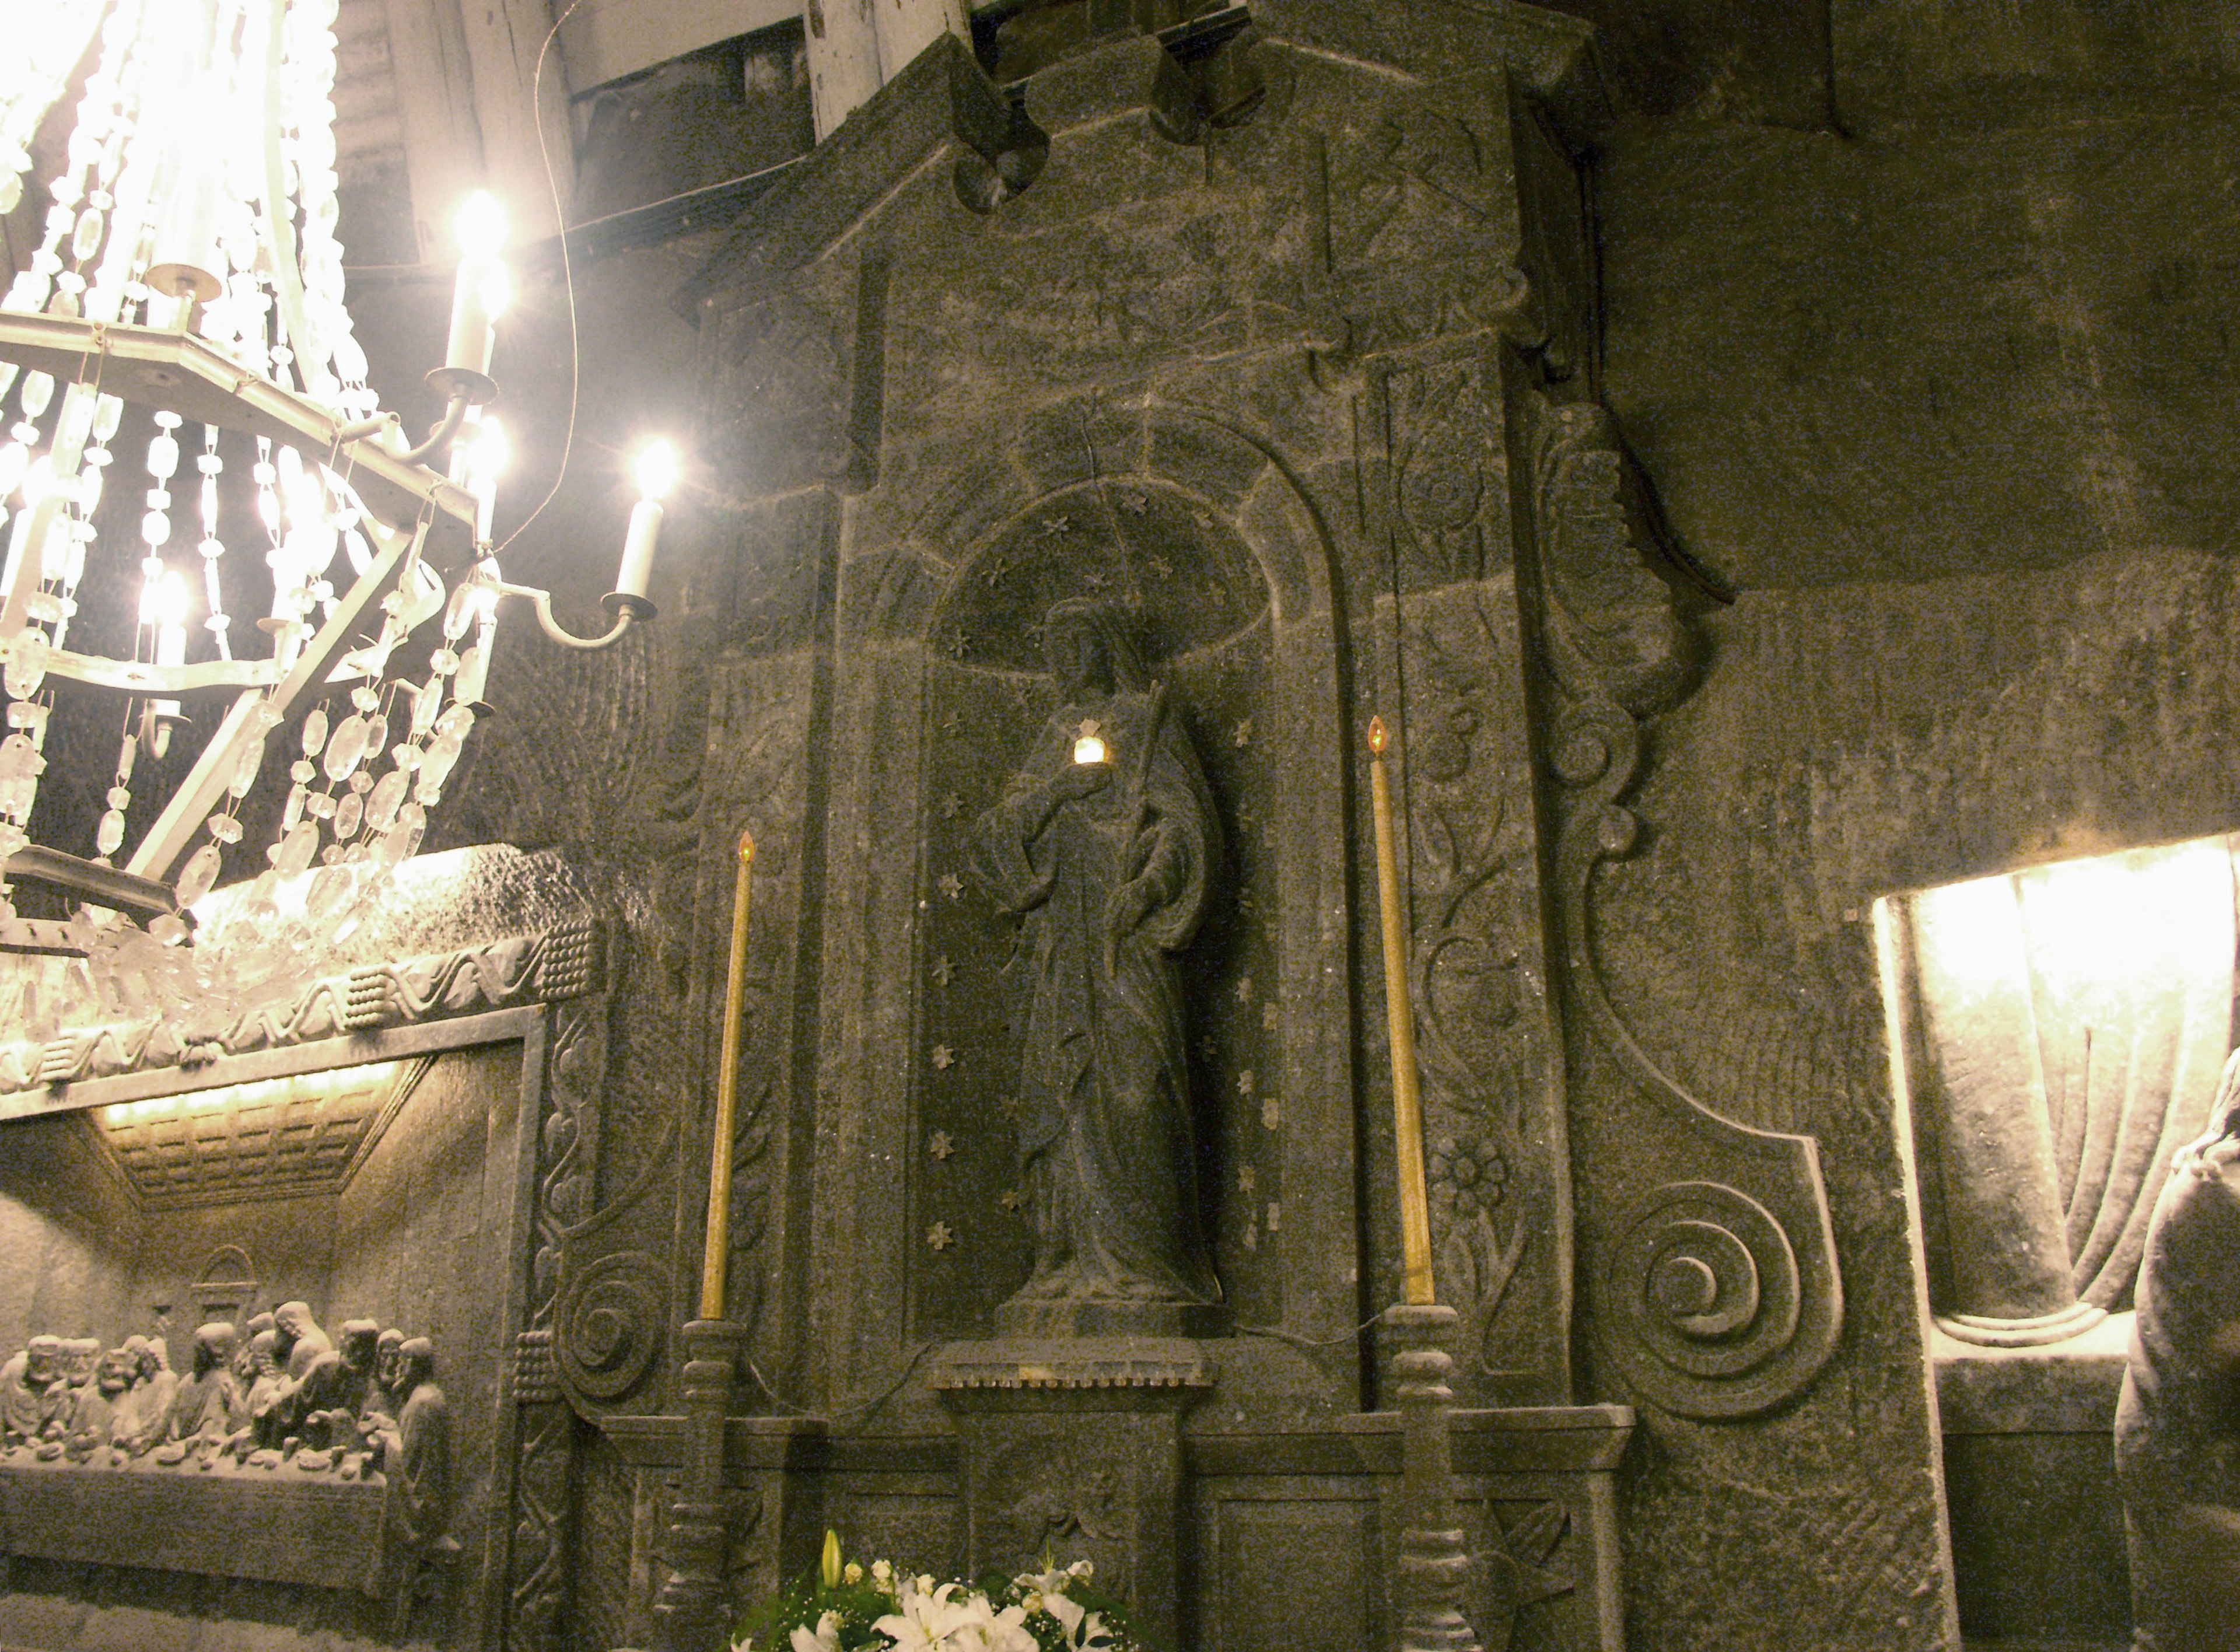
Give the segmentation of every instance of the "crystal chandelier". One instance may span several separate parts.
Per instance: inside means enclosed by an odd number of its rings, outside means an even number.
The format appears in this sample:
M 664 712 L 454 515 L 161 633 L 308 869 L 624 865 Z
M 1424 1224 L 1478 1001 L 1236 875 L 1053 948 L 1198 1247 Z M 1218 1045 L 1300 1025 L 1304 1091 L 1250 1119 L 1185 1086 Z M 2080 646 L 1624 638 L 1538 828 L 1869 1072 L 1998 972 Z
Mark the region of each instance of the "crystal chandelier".
M 505 301 L 503 213 L 484 196 L 460 216 L 461 263 L 445 363 L 427 376 L 447 405 L 442 423 L 416 447 L 379 405 L 344 303 L 333 131 L 337 0 L 48 0 L 17 16 L 31 37 L 0 64 L 0 210 L 44 190 L 43 234 L 0 303 L 0 878 L 57 884 L 87 898 L 66 924 L 21 920 L 0 881 L 0 947 L 85 954 L 125 1006 L 168 998 L 238 999 L 347 931 L 387 872 L 417 848 L 482 707 L 501 596 L 530 596 L 547 632 L 574 647 L 604 647 L 654 611 L 645 597 L 659 508 L 649 481 L 602 638 L 573 639 L 551 622 L 549 595 L 502 580 L 488 542 L 503 435 L 490 417 L 492 327 Z M 50 729 L 64 716 L 115 730 L 101 748 L 105 806 L 86 844 L 38 842 Z M 229 960 L 197 956 L 183 916 L 227 871 L 249 879 L 247 928 L 264 938 Z M 57 170 L 33 180 L 33 150 L 72 76 L 90 59 Z M 674 470 L 664 450 L 641 470 Z

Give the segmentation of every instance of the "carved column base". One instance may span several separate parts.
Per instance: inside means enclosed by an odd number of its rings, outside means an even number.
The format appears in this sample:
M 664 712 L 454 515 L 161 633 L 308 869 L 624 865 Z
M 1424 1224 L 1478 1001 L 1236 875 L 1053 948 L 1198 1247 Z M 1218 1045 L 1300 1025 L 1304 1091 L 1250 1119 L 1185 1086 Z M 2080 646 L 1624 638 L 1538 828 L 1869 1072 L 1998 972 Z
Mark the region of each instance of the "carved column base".
M 677 1500 L 671 1507 L 666 1544 L 667 1574 L 653 1608 L 656 1652 L 717 1652 L 728 1645 L 727 1537 L 723 1501 L 725 1431 L 738 1360 L 749 1334 L 748 1328 L 728 1321 L 690 1321 L 682 1329 L 688 1358 L 681 1375 L 687 1449 Z
M 1391 1349 L 1390 1388 L 1403 1420 L 1403 1515 L 1395 1596 L 1399 1613 L 1401 1652 L 1479 1652 L 1479 1642 L 1460 1609 L 1471 1564 L 1456 1503 L 1453 1476 L 1451 1360 L 1440 1343 L 1453 1333 L 1458 1316 L 1450 1307 L 1393 1307 L 1384 1315 L 1385 1342 Z
M 1097 1584 L 1132 1600 L 1146 1631 L 1161 1644 L 1177 1645 L 1180 1583 L 1177 1551 L 1183 1493 L 1181 1418 L 1212 1386 L 1212 1374 L 1197 1342 L 1150 1337 L 1079 1337 L 954 1343 L 943 1349 L 931 1380 L 945 1409 L 955 1417 L 963 1448 L 968 1576 L 1027 1570 L 1047 1553 L 1061 1566 L 1083 1557 L 1095 1562 Z

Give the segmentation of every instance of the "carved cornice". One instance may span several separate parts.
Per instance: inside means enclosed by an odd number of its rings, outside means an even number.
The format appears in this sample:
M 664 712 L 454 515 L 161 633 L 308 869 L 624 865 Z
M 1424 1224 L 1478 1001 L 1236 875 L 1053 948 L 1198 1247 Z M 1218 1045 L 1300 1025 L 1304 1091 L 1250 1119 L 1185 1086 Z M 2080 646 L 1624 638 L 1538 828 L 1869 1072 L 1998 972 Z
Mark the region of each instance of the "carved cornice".
M 1627 1382 L 1647 1401 L 1683 1416 L 1734 1417 L 1766 1411 L 1804 1389 L 1832 1355 L 1841 1329 L 1843 1295 L 1816 1139 L 1750 1128 L 1714 1113 L 1663 1071 L 1638 1043 L 1612 1003 L 1595 952 L 1593 899 L 1597 868 L 1634 849 L 1642 822 L 1626 803 L 1644 767 L 1644 725 L 1690 692 L 1703 654 L 1676 590 L 1650 564 L 1672 560 L 1659 541 L 1637 477 L 1604 410 L 1591 403 L 1560 406 L 1530 390 L 1523 409 L 1530 468 L 1542 650 L 1557 692 L 1547 756 L 1559 786 L 1557 888 L 1574 1028 L 1635 1105 L 1627 1123 L 1640 1137 L 1603 1192 L 1615 1212 L 1597 1223 L 1590 1273 L 1593 1315 L 1601 1342 Z
M 71 1029 L 49 1041 L 0 1045 L 0 1095 L 169 1068 L 190 1069 L 226 1057 L 393 1027 L 434 1022 L 498 1009 L 570 999 L 597 989 L 604 979 L 603 932 L 597 922 L 587 920 L 402 961 L 368 965 L 316 980 L 294 996 L 253 1006 L 213 1034 L 201 1010 Z

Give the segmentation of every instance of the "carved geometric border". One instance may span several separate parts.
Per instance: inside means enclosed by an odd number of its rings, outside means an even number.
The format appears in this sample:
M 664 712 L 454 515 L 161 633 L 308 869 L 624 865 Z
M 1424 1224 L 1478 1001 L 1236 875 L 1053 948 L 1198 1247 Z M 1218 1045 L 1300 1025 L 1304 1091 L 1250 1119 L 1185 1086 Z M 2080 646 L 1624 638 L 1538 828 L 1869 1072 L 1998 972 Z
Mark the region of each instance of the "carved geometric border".
M 0 1046 L 0 1119 L 127 1099 L 177 1087 L 175 1078 L 128 1095 L 110 1093 L 114 1080 L 205 1066 L 228 1057 L 290 1048 L 339 1036 L 446 1020 L 474 1013 L 567 1000 L 597 989 L 604 981 L 603 934 L 598 922 L 586 918 L 443 953 L 360 968 L 310 983 L 293 1000 L 252 1009 L 216 1038 L 189 1036 L 168 1016 L 75 1029 L 45 1042 Z

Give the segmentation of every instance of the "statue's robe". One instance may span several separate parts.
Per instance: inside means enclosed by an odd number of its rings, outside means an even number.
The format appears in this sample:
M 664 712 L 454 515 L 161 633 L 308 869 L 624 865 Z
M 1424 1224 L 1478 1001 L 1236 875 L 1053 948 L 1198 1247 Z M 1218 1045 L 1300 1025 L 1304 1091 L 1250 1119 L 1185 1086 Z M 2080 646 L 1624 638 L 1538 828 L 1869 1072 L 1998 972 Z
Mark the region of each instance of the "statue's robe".
M 1021 945 L 1005 971 L 1023 1039 L 1017 1094 L 1018 1146 L 1036 1237 L 1034 1272 L 1018 1300 L 1212 1302 L 1219 1295 L 1200 1232 L 1178 952 L 1196 932 L 1221 849 L 1218 823 L 1203 772 L 1161 689 L 1070 703 L 1050 716 L 1001 801 L 977 823 L 976 871 L 1003 911 L 1019 919 Z M 1111 752 L 1112 776 L 1101 790 L 1050 806 L 1051 781 L 1073 768 L 1075 741 L 1091 719 Z M 1123 888 L 1140 878 L 1150 901 L 1140 918 L 1118 909 Z
M 2221 1176 L 2195 1174 L 2198 1146 L 2183 1152 L 2155 1206 L 2136 1291 L 2137 1322 L 2116 1418 L 2116 1462 L 2125 1504 L 2139 1652 L 2230 1652 L 2240 1646 L 2240 1197 Z

